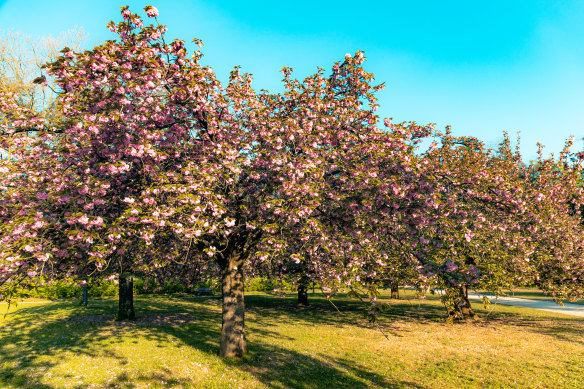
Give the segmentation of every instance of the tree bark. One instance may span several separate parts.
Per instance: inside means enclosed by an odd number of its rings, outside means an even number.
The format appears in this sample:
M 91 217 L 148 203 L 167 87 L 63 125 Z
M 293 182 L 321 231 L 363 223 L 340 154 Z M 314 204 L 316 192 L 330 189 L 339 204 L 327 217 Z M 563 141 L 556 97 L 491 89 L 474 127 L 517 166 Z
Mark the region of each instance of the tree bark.
M 119 305 L 116 320 L 120 321 L 129 319 L 130 320 L 135 320 L 135 314 L 133 302 L 133 277 L 125 274 L 119 274 Z
M 299 281 L 298 288 L 298 305 L 309 306 L 308 297 L 309 278 L 303 276 Z
M 83 290 L 82 304 L 83 306 L 87 306 L 88 302 L 88 288 L 87 284 L 83 284 L 82 286 Z
M 222 326 L 219 356 L 226 358 L 241 359 L 246 355 L 247 347 L 245 336 L 244 319 L 245 310 L 244 297 L 244 290 L 243 257 L 238 253 L 231 253 L 223 262 L 221 267 L 222 281 L 222 298 L 223 302 L 222 313 Z
M 399 299 L 399 286 L 398 282 L 394 281 L 391 281 L 390 285 L 391 293 L 391 299 Z
M 464 285 L 460 287 L 460 308 L 462 315 L 464 319 L 475 319 L 476 315 L 472 308 L 471 304 L 468 297 L 468 290 L 466 286 L 467 285 Z
M 476 314 L 473 310 L 470 302 L 468 298 L 468 290 L 466 285 L 461 285 L 457 290 L 457 294 L 454 303 L 454 311 L 449 314 L 454 317 L 461 320 L 474 319 L 478 316 Z

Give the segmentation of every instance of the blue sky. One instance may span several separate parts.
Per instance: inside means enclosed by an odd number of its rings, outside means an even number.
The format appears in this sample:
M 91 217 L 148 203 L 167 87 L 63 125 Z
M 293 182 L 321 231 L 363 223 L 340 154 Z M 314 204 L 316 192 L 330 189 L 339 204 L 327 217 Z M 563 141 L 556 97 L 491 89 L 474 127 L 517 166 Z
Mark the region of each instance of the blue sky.
M 149 3 L 135 1 L 87 0 L 0 0 L 0 27 L 39 36 L 54 35 L 79 25 L 90 36 L 86 46 L 92 46 L 112 37 L 105 27 L 109 20 L 120 20 L 119 7 L 128 4 L 134 12 L 141 12 L 145 4 L 152 4 L 160 10 L 159 22 L 168 25 L 170 37 L 190 41 L 196 37 L 204 41 L 205 62 L 215 69 L 220 79 L 225 80 L 232 66 L 241 65 L 244 71 L 254 74 L 254 87 L 280 91 L 281 66 L 291 66 L 299 79 L 316 71 L 317 66 L 328 68 L 347 53 L 364 50 L 368 59 L 366 69 L 375 74 L 377 82 L 386 82 L 387 88 L 379 94 L 381 115 L 399 121 L 414 120 L 420 123 L 434 122 L 441 128 L 450 123 L 455 134 L 476 136 L 492 147 L 501 141 L 504 129 L 513 135 L 520 130 L 524 159 L 534 158 L 538 141 L 544 144 L 546 152 L 559 152 L 570 135 L 576 136 L 575 150 L 582 150 L 584 133 L 584 1 L 390 1 L 303 1 L 285 2 L 263 1 L 161 1 Z

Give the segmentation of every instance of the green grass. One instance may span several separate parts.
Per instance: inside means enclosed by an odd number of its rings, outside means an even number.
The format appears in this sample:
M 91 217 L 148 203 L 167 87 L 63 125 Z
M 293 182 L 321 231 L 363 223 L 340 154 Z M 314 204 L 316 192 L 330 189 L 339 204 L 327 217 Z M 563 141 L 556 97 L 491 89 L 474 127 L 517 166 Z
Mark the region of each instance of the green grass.
M 553 313 L 499 305 L 489 312 L 474 304 L 482 319 L 469 323 L 445 324 L 443 306 L 434 295 L 418 301 L 410 291 L 404 291 L 406 300 L 390 301 L 390 309 L 381 317 L 380 326 L 388 338 L 364 319 L 362 307 L 353 299 L 339 298 L 335 300 L 341 314 L 323 298 L 310 295 L 311 307 L 298 309 L 292 296 L 285 299 L 259 292 L 246 296 L 246 322 L 249 354 L 243 362 L 228 362 L 217 357 L 221 321 L 219 300 L 215 298 L 157 297 L 139 296 L 135 302 L 139 318 L 134 322 L 122 323 L 113 321 L 116 299 L 91 300 L 89 307 L 80 307 L 77 301 L 20 304 L 0 320 L 0 387 L 13 388 L 175 388 L 473 388 L 579 388 L 584 376 L 584 320 Z M 1 313 L 6 312 L 6 304 L 0 304 Z

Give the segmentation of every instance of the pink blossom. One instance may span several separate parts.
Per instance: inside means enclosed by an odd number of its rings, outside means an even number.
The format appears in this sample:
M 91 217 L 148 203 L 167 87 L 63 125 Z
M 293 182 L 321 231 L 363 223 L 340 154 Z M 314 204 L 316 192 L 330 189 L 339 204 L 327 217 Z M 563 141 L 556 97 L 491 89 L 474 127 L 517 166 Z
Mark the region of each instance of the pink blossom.
M 41 228 L 47 224 L 44 221 L 40 220 L 38 221 L 37 221 L 30 227 L 33 229 L 37 230 Z
M 447 261 L 446 266 L 446 268 L 448 272 L 452 272 L 458 269 L 458 265 L 451 261 Z
M 159 15 L 159 13 L 158 9 L 152 6 L 149 5 L 145 7 L 145 9 L 147 16 L 151 18 Z

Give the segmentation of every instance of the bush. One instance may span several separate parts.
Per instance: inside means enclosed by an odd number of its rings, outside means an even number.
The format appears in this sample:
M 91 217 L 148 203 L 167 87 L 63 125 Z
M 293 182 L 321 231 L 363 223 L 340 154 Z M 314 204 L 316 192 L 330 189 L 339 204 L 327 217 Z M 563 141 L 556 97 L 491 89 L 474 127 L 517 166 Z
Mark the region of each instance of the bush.
M 195 289 L 194 287 L 193 293 L 197 288 L 210 288 L 216 293 L 220 293 L 222 289 L 221 283 L 218 280 L 209 278 L 201 283 L 196 285 Z
M 176 280 L 170 280 L 161 284 L 157 282 L 152 278 L 144 277 L 134 277 L 133 288 L 135 295 L 154 294 L 195 293 L 197 288 L 211 288 L 214 293 L 221 293 L 221 283 L 215 279 L 209 278 L 192 287 L 188 287 Z M 57 280 L 30 287 L 17 289 L 13 297 L 18 299 L 27 298 L 53 299 L 66 298 L 81 298 L 83 293 L 83 288 L 79 283 L 71 280 Z M 88 297 L 103 297 L 116 296 L 118 293 L 118 286 L 116 282 L 104 280 L 95 281 L 90 280 L 88 284 Z M 256 291 L 271 292 L 282 285 L 278 280 L 261 277 L 254 277 L 247 280 L 245 284 L 245 290 L 250 291 Z M 294 291 L 297 289 L 290 283 L 285 280 L 283 284 L 288 291 Z
M 270 279 L 262 277 L 254 277 L 249 279 L 245 283 L 245 290 L 250 291 L 256 291 L 271 292 L 275 290 L 273 289 L 279 288 L 283 285 L 287 291 L 293 291 L 297 289 L 290 283 L 284 280 L 281 284 L 278 279 Z
M 58 281 L 47 282 L 36 286 L 32 286 L 24 288 L 18 288 L 13 296 L 15 298 L 34 298 L 47 299 L 70 298 L 78 298 L 82 297 L 83 289 L 79 283 L 68 280 L 56 280 Z M 104 280 L 96 282 L 89 282 L 88 296 L 97 297 L 113 296 L 117 295 L 118 288 L 113 281 L 107 281 Z
M 165 282 L 162 286 L 162 288 L 161 292 L 167 294 L 179 293 L 183 293 L 186 292 L 187 288 L 185 286 L 174 280 L 170 280 L 172 281 Z
M 65 280 L 61 280 L 43 284 L 37 286 L 33 286 L 22 288 L 18 288 L 13 296 L 16 298 L 43 298 L 47 299 L 66 298 L 78 297 L 82 295 L 82 288 L 78 285 Z
M 107 281 L 103 280 L 90 284 L 88 290 L 88 296 L 95 297 L 99 297 L 116 296 L 118 293 L 118 286 L 112 281 Z
M 174 279 L 169 280 L 161 284 L 152 278 L 144 277 L 134 277 L 134 295 L 151 294 L 162 294 L 185 293 L 195 293 L 197 289 L 203 287 L 212 289 L 216 293 L 221 292 L 221 286 L 219 282 L 213 279 L 208 279 L 200 283 L 193 286 L 188 286 L 182 283 L 181 281 Z

